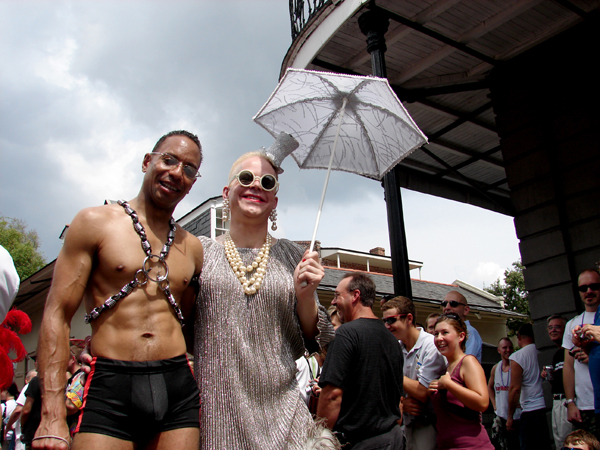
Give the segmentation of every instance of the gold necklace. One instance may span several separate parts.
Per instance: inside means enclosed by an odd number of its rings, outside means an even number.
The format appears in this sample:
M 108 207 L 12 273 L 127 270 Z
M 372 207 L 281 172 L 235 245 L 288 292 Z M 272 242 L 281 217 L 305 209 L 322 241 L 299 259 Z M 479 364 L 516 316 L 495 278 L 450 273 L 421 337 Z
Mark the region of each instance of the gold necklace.
M 229 232 L 226 232 L 225 249 L 227 259 L 231 267 L 241 283 L 246 295 L 252 295 L 256 293 L 260 287 L 265 273 L 271 244 L 271 237 L 267 232 L 266 240 L 255 259 L 250 265 L 246 266 L 243 262 L 231 237 Z M 254 275 L 251 272 L 257 271 Z M 248 274 L 251 278 L 246 278 Z

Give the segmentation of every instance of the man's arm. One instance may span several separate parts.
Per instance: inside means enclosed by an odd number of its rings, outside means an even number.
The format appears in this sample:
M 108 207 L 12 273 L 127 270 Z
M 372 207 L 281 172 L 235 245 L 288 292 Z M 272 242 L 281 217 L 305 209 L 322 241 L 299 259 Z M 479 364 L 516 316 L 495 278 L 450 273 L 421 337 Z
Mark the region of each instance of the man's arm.
M 193 286 L 189 286 L 182 295 L 182 299 L 180 303 L 180 307 L 184 318 L 184 325 L 182 329 L 186 344 L 186 351 L 190 354 L 194 354 L 194 330 L 196 306 L 197 289 Z
M 522 385 L 523 368 L 516 362 L 511 359 L 510 364 L 511 376 L 508 399 L 508 412 L 507 429 L 512 430 L 513 418 L 515 412 L 519 404 Z
M 469 328 L 468 329 L 469 335 L 467 339 L 466 345 L 466 349 L 465 353 L 470 354 L 476 357 L 481 364 L 482 354 L 482 340 L 477 330 L 473 326 L 469 324 Z
M 186 344 L 187 353 L 194 354 L 194 330 L 196 311 L 196 303 L 199 290 L 199 277 L 202 271 L 204 256 L 203 246 L 198 238 L 186 232 L 186 239 L 188 239 L 189 247 L 194 252 L 195 260 L 194 276 L 187 287 L 182 294 L 179 304 L 181 310 L 184 317 L 184 325 L 182 329 Z
M 23 408 L 23 406 L 19 405 L 17 405 L 13 411 L 6 425 L 5 430 L 5 436 L 8 431 L 12 429 L 13 424 L 19 419 Z
M 318 309 L 315 300 L 315 292 L 324 275 L 324 270 L 319 261 L 319 257 L 317 252 L 308 253 L 308 249 L 304 254 L 302 260 L 295 269 L 294 276 L 294 283 L 297 301 L 297 313 L 302 331 L 305 338 L 310 340 L 315 338 L 319 332 L 317 327 L 318 317 Z
M 425 402 L 428 397 L 428 388 L 422 385 L 418 380 L 414 380 L 404 376 L 403 382 L 403 386 L 404 390 L 408 396 L 421 402 Z
M 52 284 L 46 303 L 39 335 L 37 364 L 43 401 L 41 422 L 35 435 L 50 435 L 69 439 L 69 433 L 66 421 L 66 410 L 64 400 L 66 381 L 65 373 L 70 355 L 69 346 L 70 323 L 81 302 L 90 274 L 100 232 L 98 224 L 107 219 L 94 208 L 80 212 L 71 223 L 62 249 L 56 262 Z M 45 448 L 57 444 L 53 439 L 36 440 L 35 448 Z
M 333 429 L 338 419 L 343 395 L 343 389 L 328 383 L 327 385 L 323 387 L 320 395 L 317 410 L 317 416 L 326 419 L 326 425 L 329 429 Z
M 567 401 L 575 399 L 575 372 L 574 365 L 575 359 L 566 348 L 565 352 L 563 368 L 563 385 Z M 571 401 L 567 404 L 568 418 L 568 422 L 580 422 L 582 421 L 580 412 L 576 405 L 575 401 Z
M 488 382 L 488 392 L 490 400 L 493 406 L 494 411 L 496 411 L 495 386 L 494 388 L 495 380 L 495 372 L 498 365 L 498 364 L 502 364 L 502 360 L 501 362 L 493 366 L 492 370 L 491 368 L 490 378 Z
M 22 409 L 20 416 L 21 426 L 25 425 L 30 415 L 33 405 L 35 401 L 35 398 L 31 397 L 27 397 L 26 403 L 25 404 Z

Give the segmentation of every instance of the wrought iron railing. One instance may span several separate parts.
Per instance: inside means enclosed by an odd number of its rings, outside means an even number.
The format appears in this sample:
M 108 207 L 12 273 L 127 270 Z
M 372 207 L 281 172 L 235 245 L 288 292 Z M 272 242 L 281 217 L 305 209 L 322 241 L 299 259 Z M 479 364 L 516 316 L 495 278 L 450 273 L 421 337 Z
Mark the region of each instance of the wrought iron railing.
M 332 0 L 289 0 L 291 27 L 292 41 L 298 36 L 309 21 L 313 18 L 315 14 L 332 1 Z

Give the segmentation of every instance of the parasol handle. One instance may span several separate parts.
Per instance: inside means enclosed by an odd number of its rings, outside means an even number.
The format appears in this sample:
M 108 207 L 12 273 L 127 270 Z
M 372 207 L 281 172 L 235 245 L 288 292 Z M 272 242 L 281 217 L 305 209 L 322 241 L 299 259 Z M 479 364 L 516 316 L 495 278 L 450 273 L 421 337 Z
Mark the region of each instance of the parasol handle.
M 345 112 L 345 108 L 347 104 L 348 98 L 344 97 L 340 112 L 338 125 L 334 142 L 331 154 L 328 168 L 324 184 L 321 198 L 311 242 L 310 249 L 311 253 L 314 249 L 314 245 L 319 224 L 325 196 L 327 189 L 333 161 L 335 153 L 339 135 Z
M 341 109 L 340 110 L 339 120 L 335 138 L 331 154 L 328 168 L 324 184 L 321 198 L 313 233 L 310 246 L 310 252 L 314 251 L 314 245 L 319 224 L 323 205 L 326 192 L 331 171 L 334 156 L 343 119 L 348 98 L 344 97 Z M 308 283 L 304 280 L 301 284 L 302 287 L 305 287 Z

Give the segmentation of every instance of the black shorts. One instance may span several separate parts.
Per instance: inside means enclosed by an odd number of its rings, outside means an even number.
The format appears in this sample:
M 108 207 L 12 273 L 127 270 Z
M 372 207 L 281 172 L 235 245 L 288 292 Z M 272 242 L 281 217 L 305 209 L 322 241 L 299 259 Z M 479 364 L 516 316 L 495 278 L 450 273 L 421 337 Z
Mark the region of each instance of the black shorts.
M 160 432 L 183 428 L 199 428 L 199 412 L 200 408 L 199 391 L 185 355 L 165 360 L 141 362 L 121 361 L 102 358 L 94 358 L 91 364 L 91 372 L 87 377 L 80 417 L 75 432 L 95 433 L 135 442 L 147 441 Z

